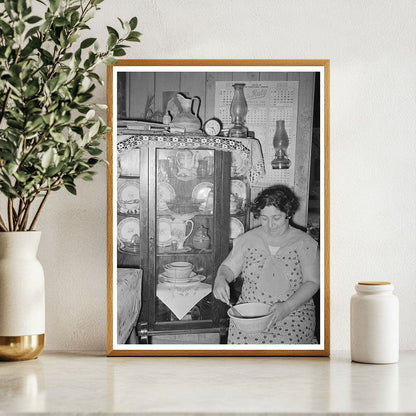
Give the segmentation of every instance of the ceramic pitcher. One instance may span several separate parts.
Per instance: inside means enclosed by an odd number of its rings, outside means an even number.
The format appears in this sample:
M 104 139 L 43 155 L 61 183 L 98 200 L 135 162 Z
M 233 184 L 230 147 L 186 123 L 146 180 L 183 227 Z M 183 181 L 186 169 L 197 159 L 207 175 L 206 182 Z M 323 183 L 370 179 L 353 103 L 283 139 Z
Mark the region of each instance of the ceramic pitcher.
M 196 111 L 194 115 L 192 112 L 193 102 L 196 101 L 200 104 L 200 100 L 199 97 L 186 98 L 183 94 L 176 94 L 182 108 L 182 111 L 177 114 L 172 121 L 172 124 L 176 127 L 182 128 L 187 132 L 194 132 L 200 130 L 201 126 L 201 122 L 197 115 L 199 110 L 199 107 Z
M 177 239 L 177 246 L 178 250 L 182 250 L 184 247 L 184 243 L 186 240 L 192 233 L 194 227 L 194 223 L 192 220 L 182 216 L 177 216 L 172 220 L 171 225 L 171 231 L 172 239 Z M 187 224 L 191 225 L 189 231 L 187 232 Z

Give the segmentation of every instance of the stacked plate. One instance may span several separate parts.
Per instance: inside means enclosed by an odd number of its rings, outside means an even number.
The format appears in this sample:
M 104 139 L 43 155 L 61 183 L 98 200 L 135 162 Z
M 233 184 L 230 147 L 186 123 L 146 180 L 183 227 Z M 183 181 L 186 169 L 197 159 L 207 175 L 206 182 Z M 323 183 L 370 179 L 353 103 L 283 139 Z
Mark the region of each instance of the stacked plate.
M 187 285 L 198 283 L 205 279 L 205 276 L 199 275 L 192 271 L 193 267 L 193 264 L 188 262 L 173 262 L 164 266 L 164 272 L 159 275 L 159 282 L 177 286 L 189 286 Z

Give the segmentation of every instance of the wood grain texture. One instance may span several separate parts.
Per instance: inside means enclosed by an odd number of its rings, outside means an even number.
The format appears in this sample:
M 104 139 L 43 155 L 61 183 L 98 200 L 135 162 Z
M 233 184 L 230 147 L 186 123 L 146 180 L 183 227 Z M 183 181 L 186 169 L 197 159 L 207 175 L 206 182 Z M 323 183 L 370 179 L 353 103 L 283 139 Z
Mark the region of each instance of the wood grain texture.
M 108 65 L 107 70 L 107 124 L 110 128 L 107 134 L 107 159 L 109 162 L 107 169 L 107 346 L 107 353 L 110 353 L 113 349 L 113 276 L 113 214 L 113 165 L 112 161 L 113 157 L 113 83 L 113 67 Z
M 180 85 L 181 74 L 178 72 L 161 72 L 155 74 L 154 97 L 154 104 L 155 102 L 154 110 L 163 113 L 164 108 L 163 97 L 163 93 L 168 91 L 172 91 L 181 92 Z
M 297 224 L 306 227 L 308 219 L 308 206 L 309 192 L 310 170 L 311 158 L 312 138 L 313 116 L 314 86 L 315 73 L 296 73 L 296 79 L 299 83 L 298 111 L 297 124 L 296 146 L 295 161 L 295 192 L 300 198 L 300 208 L 296 213 L 294 219 Z
M 195 115 L 199 116 L 202 125 L 206 118 L 205 114 L 206 102 L 206 72 L 185 72 L 181 73 L 180 84 L 180 91 L 186 91 L 189 93 L 188 98 L 195 97 L 199 97 L 193 103 L 193 108 L 192 110 Z
M 232 80 L 232 72 L 208 72 L 206 78 L 206 120 L 210 119 L 210 118 L 214 117 L 215 113 L 215 85 L 216 81 L 225 81 Z
M 128 114 L 130 119 L 138 119 L 145 120 L 146 115 L 145 112 L 146 104 L 147 100 L 154 96 L 155 77 L 153 73 L 141 72 L 132 72 L 128 74 L 129 76 L 129 93 L 127 97 L 128 105 Z M 153 112 L 155 110 L 154 100 L 150 108 Z

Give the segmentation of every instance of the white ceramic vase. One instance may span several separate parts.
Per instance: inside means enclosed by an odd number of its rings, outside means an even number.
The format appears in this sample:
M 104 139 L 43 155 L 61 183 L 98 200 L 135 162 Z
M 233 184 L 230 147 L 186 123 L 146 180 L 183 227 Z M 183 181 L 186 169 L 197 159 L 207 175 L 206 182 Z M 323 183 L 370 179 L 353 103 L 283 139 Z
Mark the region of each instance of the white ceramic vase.
M 42 266 L 36 257 L 41 235 L 41 231 L 29 231 L 25 232 L 0 232 L 0 360 L 12 361 L 34 359 L 41 353 L 44 347 L 45 329 L 45 299 L 44 274 Z

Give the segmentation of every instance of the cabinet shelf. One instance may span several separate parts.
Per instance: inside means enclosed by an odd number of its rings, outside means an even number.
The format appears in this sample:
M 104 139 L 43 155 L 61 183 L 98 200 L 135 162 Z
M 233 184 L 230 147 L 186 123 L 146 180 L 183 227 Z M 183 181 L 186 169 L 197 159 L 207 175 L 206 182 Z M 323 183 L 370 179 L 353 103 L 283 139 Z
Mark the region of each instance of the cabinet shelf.
M 212 255 L 213 252 L 212 249 L 203 250 L 193 249 L 189 251 L 178 252 L 174 251 L 157 251 L 156 255 L 162 257 L 173 256 L 179 256 L 200 255 Z
M 140 179 L 140 176 L 138 175 L 121 175 L 117 178 L 121 179 L 125 179 L 138 180 Z

